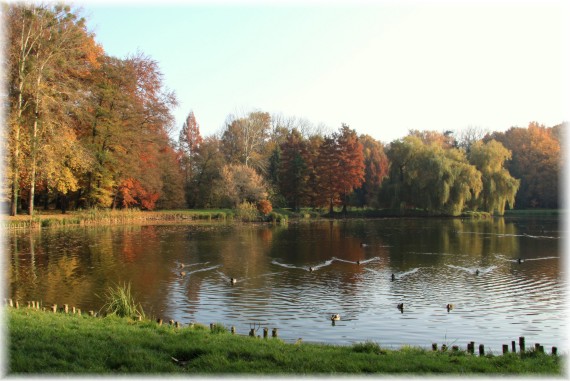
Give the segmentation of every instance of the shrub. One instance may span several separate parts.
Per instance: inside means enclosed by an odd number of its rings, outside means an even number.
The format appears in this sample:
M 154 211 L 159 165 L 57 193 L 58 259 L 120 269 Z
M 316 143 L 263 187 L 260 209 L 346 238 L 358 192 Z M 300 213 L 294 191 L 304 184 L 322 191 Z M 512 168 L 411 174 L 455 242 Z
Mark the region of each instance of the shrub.
M 257 210 L 264 216 L 272 212 L 272 205 L 270 201 L 268 200 L 262 200 L 257 203 Z

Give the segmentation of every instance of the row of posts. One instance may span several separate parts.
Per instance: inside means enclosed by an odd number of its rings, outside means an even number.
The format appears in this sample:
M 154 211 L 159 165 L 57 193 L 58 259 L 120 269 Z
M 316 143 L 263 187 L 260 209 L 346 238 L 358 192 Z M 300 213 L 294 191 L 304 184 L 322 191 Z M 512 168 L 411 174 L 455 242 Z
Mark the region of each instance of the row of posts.
M 519 337 L 519 350 L 521 354 L 526 352 L 525 343 L 525 337 Z M 475 349 L 475 342 L 472 341 L 467 344 L 467 352 L 474 355 Z M 545 347 L 536 342 L 535 347 L 535 351 L 541 353 L 545 353 L 543 348 Z M 479 344 L 479 355 L 484 357 L 485 353 L 485 348 L 483 344 Z M 502 344 L 502 353 L 505 354 L 509 353 L 509 344 Z M 513 339 L 511 342 L 511 349 L 512 353 L 517 353 L 516 343 Z M 551 355 L 557 355 L 557 347 L 553 346 L 551 350 Z M 432 343 L 432 351 L 437 351 L 438 347 L 437 343 Z M 447 345 L 443 344 L 441 348 L 442 352 L 448 350 Z M 459 351 L 459 346 L 455 345 L 450 348 L 454 351 Z

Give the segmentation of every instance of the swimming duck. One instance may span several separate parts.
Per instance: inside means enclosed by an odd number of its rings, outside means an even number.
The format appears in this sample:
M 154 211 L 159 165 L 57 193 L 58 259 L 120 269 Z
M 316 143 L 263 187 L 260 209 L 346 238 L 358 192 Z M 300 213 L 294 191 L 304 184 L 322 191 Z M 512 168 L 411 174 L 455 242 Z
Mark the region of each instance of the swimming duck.
M 313 267 L 309 267 L 309 271 L 312 272 L 314 271 Z
M 230 282 L 232 285 L 236 283 L 237 281 L 238 280 L 232 277 L 230 280 Z
M 522 258 L 518 258 L 518 262 L 519 264 L 523 262 L 523 259 Z
M 404 304 L 403 303 L 399 303 L 397 306 L 398 309 L 403 311 L 404 307 Z
M 184 268 L 185 266 L 185 264 L 181 263 L 180 262 L 178 266 L 181 268 Z
M 448 312 L 454 308 L 453 304 L 447 304 L 446 307 L 448 311 Z
M 477 269 L 475 273 L 477 274 L 475 275 L 479 275 L 480 273 L 479 269 Z
M 185 271 L 181 271 L 180 274 L 180 276 L 185 276 L 186 274 L 186 272 Z
M 360 260 L 357 260 L 356 263 L 358 265 L 360 265 Z
M 394 274 L 391 275 L 391 280 L 394 281 L 396 279 Z
M 331 320 L 333 321 L 337 321 L 341 320 L 340 315 L 341 314 L 335 314 L 331 315 Z

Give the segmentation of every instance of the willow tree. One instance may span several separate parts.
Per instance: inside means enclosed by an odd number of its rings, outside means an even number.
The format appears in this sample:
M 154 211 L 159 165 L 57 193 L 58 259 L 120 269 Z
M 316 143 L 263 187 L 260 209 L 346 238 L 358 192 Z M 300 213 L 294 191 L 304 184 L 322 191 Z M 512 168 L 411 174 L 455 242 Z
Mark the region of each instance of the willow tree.
M 514 208 L 516 194 L 520 186 L 520 180 L 514 178 L 510 174 L 504 167 L 505 161 L 511 159 L 511 152 L 500 143 L 494 140 L 484 143 L 480 141 L 473 144 L 469 155 L 469 160 L 482 174 L 483 189 L 480 195 L 472 204 L 474 208 L 480 208 L 485 211 L 503 216 L 507 202 L 510 208 Z
M 454 148 L 445 148 L 438 144 L 433 143 L 427 144 L 418 136 L 408 136 L 403 139 L 392 143 L 388 152 L 388 156 L 391 162 L 390 176 L 383 184 L 383 194 L 393 207 L 406 208 L 419 208 L 435 214 L 458 215 L 464 210 L 467 202 L 478 196 L 482 188 L 481 175 L 474 166 L 469 164 L 464 153 Z

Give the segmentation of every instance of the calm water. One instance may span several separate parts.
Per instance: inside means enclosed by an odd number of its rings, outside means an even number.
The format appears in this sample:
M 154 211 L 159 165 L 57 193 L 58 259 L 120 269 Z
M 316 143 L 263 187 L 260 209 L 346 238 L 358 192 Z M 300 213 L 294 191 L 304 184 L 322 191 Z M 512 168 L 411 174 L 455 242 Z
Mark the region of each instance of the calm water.
M 47 305 L 68 303 L 84 310 L 99 309 L 103 303 L 99 297 L 109 285 L 131 281 L 133 292 L 147 313 L 166 320 L 173 319 L 185 324 L 193 321 L 205 324 L 215 322 L 236 326 L 238 333 L 246 334 L 255 322 L 272 329 L 277 326 L 281 338 L 291 342 L 300 337 L 305 341 L 345 344 L 370 340 L 395 348 L 404 345 L 430 346 L 432 342 L 465 345 L 469 341 L 484 343 L 489 350 L 499 353 L 502 345 L 525 335 L 529 346 L 539 341 L 546 348 L 555 345 L 565 349 L 567 324 L 565 314 L 566 276 L 562 262 L 562 235 L 556 218 L 497 220 L 492 221 L 462 221 L 458 219 L 398 219 L 331 221 L 291 223 L 286 227 L 261 225 L 152 225 L 44 230 L 30 234 L 24 232 L 8 233 L 7 267 L 10 296 L 21 301 L 40 300 Z M 333 326 L 329 316 L 338 312 L 342 319 Z M 449 313 L 445 307 L 449 302 L 455 306 Z M 405 303 L 403 312 L 397 309 L 397 303 Z M 229 283 L 230 276 L 238 279 L 234 286 Z

